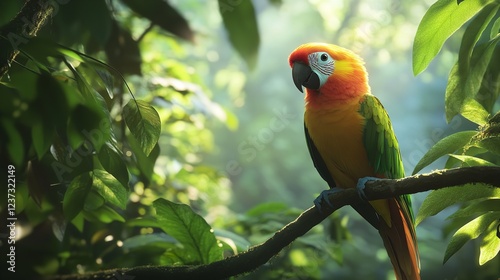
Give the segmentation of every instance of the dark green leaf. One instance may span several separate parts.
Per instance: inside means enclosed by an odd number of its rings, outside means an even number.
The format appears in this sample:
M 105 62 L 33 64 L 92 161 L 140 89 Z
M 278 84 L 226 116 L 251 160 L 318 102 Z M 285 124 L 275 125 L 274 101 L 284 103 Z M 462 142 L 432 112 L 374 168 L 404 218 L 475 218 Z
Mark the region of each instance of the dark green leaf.
M 487 4 L 492 1 L 466 1 L 457 6 L 456 0 L 437 0 L 427 11 L 420 23 L 416 34 L 413 46 L 413 71 L 416 76 L 425 69 L 440 50 L 444 42 L 457 30 Z
M 98 111 L 96 108 L 83 105 L 78 105 L 71 113 L 67 129 L 68 137 L 71 146 L 75 149 L 81 145 L 86 140 L 90 143 L 96 151 L 99 151 L 105 142 L 110 140 L 110 128 L 111 126 L 109 121 L 102 111 Z
M 232 232 L 226 230 L 220 229 L 215 229 L 214 234 L 216 235 L 217 239 L 227 244 L 235 254 L 245 251 L 249 249 L 251 245 L 251 243 L 243 237 Z
M 97 209 L 103 206 L 106 202 L 106 201 L 103 196 L 98 193 L 97 191 L 93 190 L 91 190 L 87 196 L 85 200 L 85 201 L 83 209 L 86 211 L 92 211 Z
M 482 184 L 471 185 L 464 185 L 466 186 L 453 187 L 432 191 L 423 202 L 417 215 L 415 223 L 418 224 L 426 218 L 435 215 L 444 209 L 456 203 L 467 202 L 476 199 L 488 197 L 496 197 L 500 196 L 500 189 L 496 188 L 491 188 L 490 186 Z
M 498 213 L 490 213 L 483 215 L 476 218 L 459 229 L 453 236 L 446 250 L 443 262 L 444 263 L 462 247 L 466 242 L 470 240 L 475 239 L 484 232 L 491 223 L 498 220 Z
M 33 124 L 31 134 L 32 132 L 32 140 L 35 151 L 39 160 L 42 158 L 48 150 L 52 143 L 52 140 L 55 134 L 55 130 L 53 126 L 49 125 L 44 126 L 42 121 L 40 121 Z
M 135 40 L 127 29 L 120 27 L 118 23 L 114 21 L 111 35 L 106 45 L 105 50 L 109 63 L 122 74 L 141 75 L 141 66 L 142 60 L 138 42 Z
M 156 216 L 163 230 L 180 242 L 184 246 L 185 254 L 193 256 L 193 260 L 201 264 L 206 264 L 223 259 L 222 249 L 216 239 L 212 229 L 202 217 L 192 211 L 189 206 L 182 204 L 178 204 L 162 199 L 157 199 L 153 204 L 157 214 Z
M 247 216 L 253 216 L 257 217 L 268 213 L 282 213 L 288 209 L 290 207 L 285 204 L 286 203 L 276 202 L 270 202 L 266 203 L 263 203 L 259 204 L 246 212 Z
M 112 143 L 108 141 L 102 147 L 98 153 L 98 157 L 104 169 L 113 175 L 117 179 L 119 180 L 122 185 L 126 187 L 128 186 L 129 176 L 127 168 L 121 153 Z
M 76 176 L 71 182 L 64 196 L 63 203 L 63 209 L 64 215 L 67 220 L 72 220 L 83 208 L 86 199 L 92 187 L 92 179 L 89 173 L 83 173 L 83 174 Z
M 153 174 L 154 165 L 155 161 L 154 161 L 149 157 L 145 155 L 142 149 L 137 141 L 131 134 L 127 135 L 127 139 L 136 162 L 137 166 L 144 176 L 145 176 L 146 180 L 150 180 Z
M 152 106 L 145 102 L 140 100 L 130 100 L 123 109 L 123 117 L 132 134 L 138 142 L 145 154 L 149 155 L 158 141 L 161 130 L 161 124 L 159 116 L 156 110 Z
M 417 164 L 414 169 L 412 174 L 416 174 L 418 172 L 426 166 L 427 166 L 439 158 L 445 155 L 452 153 L 468 144 L 472 140 L 470 139 L 478 133 L 475 131 L 463 131 L 448 136 L 442 139 L 435 144 L 423 157 Z
M 260 37 L 255 13 L 252 1 L 248 0 L 235 2 L 219 0 L 219 10 L 223 20 L 224 25 L 229 37 L 230 42 L 234 48 L 246 62 L 249 68 L 253 69 L 257 61 L 257 58 L 260 41 Z
M 490 32 L 490 39 L 492 39 L 497 36 L 500 32 L 500 17 L 498 17 L 495 21 Z
M 154 24 L 159 26 L 163 29 L 188 41 L 193 41 L 194 35 L 187 22 L 183 16 L 167 2 L 162 0 L 151 0 L 147 1 L 133 0 L 122 0 L 128 7 L 138 14 L 150 20 Z
M 114 221 L 125 222 L 125 219 L 118 213 L 113 209 L 107 205 L 105 203 L 104 205 L 97 209 L 90 211 L 85 211 L 83 212 L 86 219 L 87 219 L 92 222 L 97 222 L 97 221 L 105 223 L 110 223 Z
M 3 129 L 7 135 L 8 139 L 6 143 L 6 147 L 10 157 L 13 163 L 17 166 L 22 166 L 24 159 L 24 153 L 25 153 L 23 145 L 24 145 L 22 137 L 20 133 L 12 121 L 8 119 L 0 119 Z
M 483 265 L 497 256 L 500 250 L 500 239 L 497 235 L 497 228 L 499 225 L 499 221 L 493 221 L 487 229 L 480 247 L 479 265 Z M 500 212 L 496 212 L 497 216 L 500 216 Z
M 164 233 L 155 233 L 151 234 L 143 234 L 135 236 L 128 238 L 123 241 L 123 249 L 134 249 L 147 246 L 160 246 L 164 248 L 171 248 L 174 246 L 171 244 L 176 244 L 177 240 L 168 235 Z
M 498 99 L 500 95 L 500 63 L 497 62 L 500 61 L 500 49 L 498 48 L 494 52 L 489 64 L 483 77 L 481 85 L 477 94 L 475 97 L 476 100 L 481 103 L 488 112 L 492 112 L 495 104 Z
M 39 75 L 36 83 L 37 89 L 37 98 L 35 101 L 37 105 L 36 108 L 39 112 L 45 124 L 49 124 L 57 128 L 65 126 L 69 113 L 69 106 L 66 94 L 61 86 L 60 86 L 58 81 L 51 75 L 45 72 Z

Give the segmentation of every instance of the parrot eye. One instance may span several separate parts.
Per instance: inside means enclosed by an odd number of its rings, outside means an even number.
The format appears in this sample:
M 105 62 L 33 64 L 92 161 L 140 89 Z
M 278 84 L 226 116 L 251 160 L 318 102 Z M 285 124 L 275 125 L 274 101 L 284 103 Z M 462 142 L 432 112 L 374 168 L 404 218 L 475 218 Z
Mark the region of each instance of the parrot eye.
M 316 52 L 309 54 L 308 59 L 311 67 L 317 74 L 321 74 L 320 77 L 321 84 L 323 84 L 327 79 L 333 72 L 335 67 L 334 66 L 335 61 L 334 60 L 327 52 Z

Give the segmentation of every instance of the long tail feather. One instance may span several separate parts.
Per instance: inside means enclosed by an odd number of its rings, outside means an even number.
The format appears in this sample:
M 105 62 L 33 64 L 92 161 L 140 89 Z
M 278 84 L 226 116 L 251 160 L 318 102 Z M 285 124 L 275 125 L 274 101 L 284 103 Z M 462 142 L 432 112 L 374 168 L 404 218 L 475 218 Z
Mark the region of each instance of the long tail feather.
M 379 230 L 381 236 L 395 271 L 396 276 L 398 280 L 420 280 L 420 272 L 419 257 L 415 234 L 415 230 L 411 218 L 406 212 L 402 210 L 397 199 L 390 199 L 389 204 L 392 224 L 390 226 L 381 220 Z

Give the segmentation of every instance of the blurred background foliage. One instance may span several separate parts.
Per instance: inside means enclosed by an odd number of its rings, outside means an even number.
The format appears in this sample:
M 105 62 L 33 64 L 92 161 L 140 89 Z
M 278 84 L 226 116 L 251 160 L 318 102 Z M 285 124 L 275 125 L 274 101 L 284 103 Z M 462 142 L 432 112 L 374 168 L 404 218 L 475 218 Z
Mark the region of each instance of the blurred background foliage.
M 422 157 L 439 139 L 458 131 L 476 129 L 476 125 L 459 116 L 447 123 L 443 107 L 448 74 L 458 55 L 463 29 L 445 43 L 440 53 L 423 73 L 414 78 L 412 70 L 412 44 L 419 22 L 433 1 L 353 1 L 229 0 L 209 1 L 181 0 L 141 2 L 137 0 L 107 1 L 79 1 L 51 1 L 55 8 L 52 17 L 34 40 L 20 43 L 21 53 L 2 80 L 0 114 L 2 118 L 2 163 L 16 166 L 16 210 L 18 218 L 18 237 L 16 248 L 18 277 L 32 279 L 38 276 L 91 271 L 148 264 L 189 264 L 193 262 L 172 238 L 150 219 L 154 214 L 151 203 L 159 198 L 188 205 L 212 226 L 226 256 L 265 240 L 305 209 L 326 185 L 311 164 L 303 136 L 303 96 L 294 88 L 287 59 L 290 52 L 300 44 L 312 41 L 331 42 L 353 50 L 365 58 L 373 93 L 379 97 L 389 114 L 399 140 L 406 172 L 410 174 Z M 377 232 L 351 209 L 344 208 L 337 212 L 282 252 L 269 263 L 242 279 L 394 279 L 392 268 Z M 499 257 L 480 268 L 477 264 L 479 242 L 470 242 L 442 266 L 444 253 L 452 232 L 444 218 L 455 210 L 450 208 L 417 226 L 423 279 L 495 279 L 499 274 Z M 78 203 L 78 193 L 70 200 L 66 191 L 73 182 L 86 182 L 87 173 L 104 182 L 108 192 L 93 192 L 94 196 Z M 139 120 L 153 139 L 134 139 L 134 114 L 122 109 L 133 105 L 132 92 L 150 115 Z M 100 128 L 104 139 L 90 139 L 94 152 L 76 157 L 80 148 L 89 148 L 81 131 L 99 128 L 99 120 L 109 118 L 110 133 Z M 0 2 L 0 26 L 6 24 L 21 9 L 23 1 Z M 60 178 L 53 163 L 57 161 L 57 146 L 72 166 L 66 178 Z M 158 114 L 161 133 L 155 146 L 155 114 L 148 110 L 153 107 Z M 6 220 L 7 193 L 2 192 L 1 219 Z M 98 99 L 96 104 L 74 97 L 85 95 L 86 90 Z M 446 160 L 438 160 L 423 171 L 444 167 Z M 414 195 L 414 206 L 417 210 L 426 194 Z M 500 110 L 498 102 L 493 103 L 492 112 Z M 8 246 L 3 238 L 1 247 Z

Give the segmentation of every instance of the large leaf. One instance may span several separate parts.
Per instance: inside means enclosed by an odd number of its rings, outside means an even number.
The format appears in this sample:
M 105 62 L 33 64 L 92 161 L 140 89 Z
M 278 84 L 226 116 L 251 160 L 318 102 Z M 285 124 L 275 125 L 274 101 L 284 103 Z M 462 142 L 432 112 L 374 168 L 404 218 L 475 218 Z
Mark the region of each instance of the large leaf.
M 496 256 L 497 256 L 500 251 L 500 239 L 497 235 L 497 228 L 499 225 L 499 223 L 494 221 L 490 225 L 486 230 L 486 232 L 482 242 L 480 246 L 479 264 L 482 265 L 491 260 Z M 495 213 L 500 217 L 500 211 Z
M 161 130 L 161 125 L 160 118 L 156 110 L 152 106 L 145 102 L 140 100 L 130 100 L 123 109 L 123 116 L 126 123 L 132 134 L 138 142 L 145 154 L 149 155 L 158 141 Z
M 471 204 L 464 208 L 458 210 L 454 213 L 448 217 L 448 219 L 463 218 L 486 213 L 491 211 L 495 211 L 500 212 L 500 198 L 489 198 L 487 199 L 482 199 L 477 201 L 473 201 Z
M 260 40 L 256 17 L 252 1 L 248 0 L 238 1 L 231 1 L 219 0 L 219 10 L 223 20 L 224 25 L 229 37 L 229 39 L 232 45 L 251 69 L 255 67 Z
M 67 220 L 71 220 L 83 209 L 85 201 L 92 187 L 92 179 L 89 173 L 87 172 L 74 178 L 71 182 L 64 196 L 63 203 L 63 209 L 64 215 Z
M 186 40 L 193 41 L 194 35 L 185 18 L 165 0 L 150 0 L 146 1 L 134 0 L 124 0 L 122 1 L 130 7 L 136 13 L 150 20 L 154 24 L 158 25 L 163 29 Z
M 185 251 L 184 255 L 192 255 L 193 261 L 200 264 L 206 264 L 223 259 L 222 249 L 216 239 L 212 229 L 202 217 L 192 211 L 188 205 L 174 203 L 163 199 L 158 199 L 152 204 L 156 210 L 156 216 L 163 230 L 180 242 L 183 246 Z
M 93 185 L 95 190 L 108 202 L 121 208 L 121 209 L 125 209 L 126 205 L 128 201 L 128 192 L 127 188 L 122 185 L 117 179 L 107 172 L 103 170 L 95 169 L 93 172 Z
M 459 229 L 453 236 L 446 250 L 443 262 L 444 263 L 463 246 L 466 242 L 470 240 L 475 239 L 485 231 L 491 223 L 498 220 L 498 213 L 490 213 L 483 215 L 476 218 Z
M 500 197 L 500 188 L 491 188 L 490 186 L 482 184 L 477 184 L 473 185 L 471 184 L 462 186 L 445 188 L 433 191 L 425 198 L 418 212 L 415 223 L 418 224 L 428 217 L 435 215 L 451 205 L 458 203 L 467 202 L 476 199 L 488 197 Z
M 471 57 L 473 52 L 474 47 L 491 20 L 496 13 L 499 7 L 499 3 L 490 3 L 484 7 L 471 22 L 467 27 L 462 38 L 460 48 L 458 61 L 460 70 L 462 73 L 466 73 L 468 71 Z
M 425 69 L 440 50 L 444 42 L 457 30 L 487 4 L 492 1 L 488 0 L 478 1 L 465 1 L 458 5 L 455 0 L 437 0 L 427 11 L 418 27 L 413 46 L 413 71 L 416 76 Z
M 464 106 L 468 101 L 476 96 L 481 87 L 484 76 L 489 66 L 497 44 L 500 40 L 500 33 L 498 36 L 485 43 L 475 47 L 472 55 L 470 69 L 464 73 L 460 70 L 459 62 L 453 67 L 450 74 L 445 96 L 445 105 L 447 121 L 450 121 L 456 114 L 460 113 L 464 110 Z
M 427 166 L 439 158 L 445 155 L 452 153 L 468 144 L 472 140 L 470 139 L 478 133 L 475 131 L 463 131 L 448 136 L 438 141 L 423 157 L 417 164 L 413 170 L 412 174 L 416 174 L 418 172 L 426 166 Z
M 125 163 L 120 152 L 112 143 L 108 141 L 102 147 L 98 154 L 99 160 L 104 169 L 113 175 L 122 185 L 126 187 L 128 186 L 129 176 L 127 168 Z

